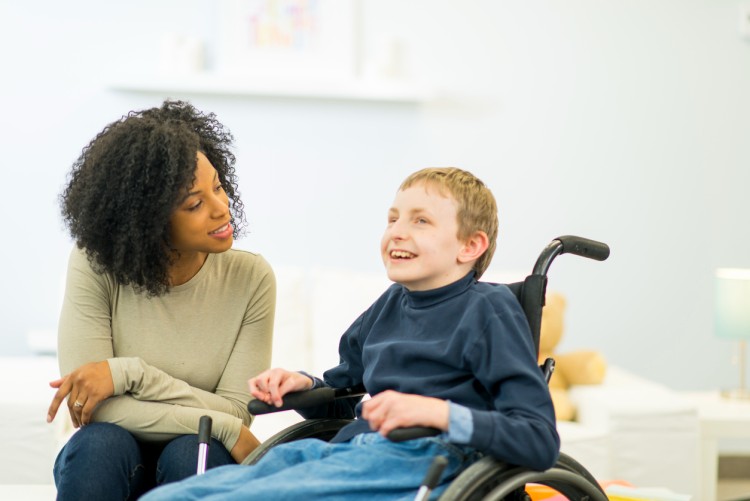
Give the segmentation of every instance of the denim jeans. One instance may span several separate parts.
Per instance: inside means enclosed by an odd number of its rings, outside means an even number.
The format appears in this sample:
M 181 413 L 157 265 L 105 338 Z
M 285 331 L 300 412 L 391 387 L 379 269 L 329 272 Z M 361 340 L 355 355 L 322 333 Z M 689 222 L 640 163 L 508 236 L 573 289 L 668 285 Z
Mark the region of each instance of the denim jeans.
M 204 474 L 155 489 L 141 499 L 145 501 L 174 500 L 327 500 L 413 500 L 435 456 L 442 455 L 449 461 L 441 477 L 440 484 L 432 493 L 433 499 L 439 496 L 453 478 L 481 456 L 472 449 L 447 443 L 439 438 L 423 438 L 395 444 L 375 433 L 365 433 L 357 436 L 348 442 L 331 444 L 315 439 L 306 439 L 276 446 L 254 466 L 232 465 L 214 469 Z
M 183 435 L 165 444 L 145 443 L 139 441 L 125 429 L 111 423 L 93 423 L 79 429 L 59 453 L 54 466 L 54 477 L 59 500 L 119 500 L 134 499 L 155 486 L 178 481 L 195 474 L 197 469 L 198 445 L 197 435 Z M 212 438 L 209 448 L 207 468 L 235 463 L 222 444 Z

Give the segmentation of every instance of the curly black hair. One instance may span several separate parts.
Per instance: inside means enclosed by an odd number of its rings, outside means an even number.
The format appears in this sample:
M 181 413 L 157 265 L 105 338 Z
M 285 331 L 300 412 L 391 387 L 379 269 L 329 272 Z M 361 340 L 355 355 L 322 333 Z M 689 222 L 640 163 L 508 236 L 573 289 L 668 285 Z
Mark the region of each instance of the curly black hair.
M 170 217 L 179 202 L 193 183 L 198 151 L 202 152 L 216 169 L 228 198 L 235 238 L 241 234 L 245 226 L 244 207 L 241 201 L 234 168 L 235 158 L 230 149 L 234 139 L 212 113 L 205 114 L 197 110 L 188 102 L 167 100 L 158 108 L 131 112 L 105 127 L 84 149 L 72 168 L 67 185 L 60 197 L 63 219 L 78 247 L 84 249 L 96 271 L 110 273 L 119 284 L 131 284 L 137 290 L 153 296 L 163 294 L 169 289 L 168 270 L 174 259 L 170 239 Z

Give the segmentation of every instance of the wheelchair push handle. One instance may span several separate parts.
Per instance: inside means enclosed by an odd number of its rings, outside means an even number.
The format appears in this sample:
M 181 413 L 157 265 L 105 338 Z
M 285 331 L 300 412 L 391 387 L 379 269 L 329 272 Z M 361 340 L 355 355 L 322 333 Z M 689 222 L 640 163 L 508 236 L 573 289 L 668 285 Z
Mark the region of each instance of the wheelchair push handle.
M 562 243 L 563 249 L 562 253 L 569 253 L 592 259 L 599 261 L 604 261 L 609 257 L 610 251 L 609 246 L 604 243 L 581 237 L 568 235 L 559 237 L 556 239 Z
M 610 250 L 607 244 L 597 241 L 581 237 L 570 235 L 565 235 L 557 238 L 551 241 L 539 256 L 534 266 L 532 274 L 537 275 L 546 276 L 552 262 L 559 254 L 572 254 L 600 261 L 606 260 L 609 256 Z
M 208 449 L 211 436 L 212 420 L 211 416 L 205 415 L 200 418 L 199 423 L 198 441 L 199 445 L 197 471 L 198 476 L 205 473 L 208 454 Z

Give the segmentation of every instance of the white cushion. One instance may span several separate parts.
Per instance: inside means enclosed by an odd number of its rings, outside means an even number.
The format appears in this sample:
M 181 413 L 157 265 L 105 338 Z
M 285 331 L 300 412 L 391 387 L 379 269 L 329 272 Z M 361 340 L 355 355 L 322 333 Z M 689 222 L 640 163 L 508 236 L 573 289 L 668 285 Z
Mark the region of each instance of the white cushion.
M 66 404 L 61 405 L 54 421 L 50 425 L 46 421 L 47 412 L 55 391 L 48 383 L 60 376 L 55 357 L 3 357 L 0 361 L 0 414 L 2 421 L 0 428 L 0 443 L 3 447 L 3 453 L 0 457 L 0 484 L 49 484 L 53 482 L 52 469 L 57 453 L 67 439 L 72 430 Z
M 557 428 L 561 441 L 561 451 L 571 457 L 585 467 L 596 479 L 605 480 L 612 478 L 610 463 L 610 435 L 605 429 L 581 425 L 580 423 L 565 421 L 558 421 Z
M 307 275 L 306 271 L 302 268 L 296 267 L 274 267 L 277 285 L 277 296 L 274 329 L 272 363 L 272 367 L 280 367 L 290 370 L 308 370 L 312 364 L 312 343 Z
M 339 363 L 338 348 L 341 336 L 356 319 L 392 284 L 384 273 L 370 273 L 318 268 L 313 268 L 310 273 L 310 308 L 313 348 L 312 352 L 313 358 L 311 369 L 315 375 L 321 376 L 323 372 Z
M 611 479 L 624 480 L 638 486 L 660 485 L 678 492 L 698 493 L 700 432 L 697 409 L 695 405 L 677 393 L 662 385 L 643 379 L 617 367 L 610 367 L 604 382 L 598 385 L 572 387 L 570 391 L 571 400 L 577 408 L 577 419 L 582 426 L 606 430 L 609 435 L 609 463 Z

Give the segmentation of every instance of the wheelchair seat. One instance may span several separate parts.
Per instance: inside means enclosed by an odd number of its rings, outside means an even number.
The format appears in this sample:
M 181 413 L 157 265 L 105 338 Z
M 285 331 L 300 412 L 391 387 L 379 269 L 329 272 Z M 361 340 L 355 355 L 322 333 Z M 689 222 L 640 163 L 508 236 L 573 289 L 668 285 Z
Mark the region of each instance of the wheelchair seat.
M 607 501 L 607 496 L 591 474 L 575 460 L 561 452 L 556 464 L 548 470 L 538 471 L 512 465 L 488 456 L 484 457 L 470 466 L 453 481 L 439 499 L 447 501 L 492 500 L 520 500 L 529 499 L 524 490 L 526 484 L 533 483 L 549 486 L 572 500 Z M 507 284 L 520 303 L 527 319 L 535 347 L 538 354 L 542 312 L 545 301 L 548 269 L 555 257 L 567 253 L 602 261 L 609 257 L 609 248 L 606 244 L 575 236 L 562 236 L 551 241 L 539 256 L 530 275 L 522 282 Z M 352 421 L 347 419 L 309 419 L 282 430 L 262 444 L 244 460 L 243 464 L 251 465 L 257 462 L 275 445 L 305 438 L 315 438 L 328 441 L 344 426 Z M 252 399 L 247 406 L 251 414 L 263 414 L 314 406 L 340 398 L 358 397 L 366 393 L 366 389 L 361 386 L 350 388 L 323 388 L 286 394 L 281 407 L 277 408 Z M 436 435 L 441 431 L 432 428 L 416 427 L 394 430 L 387 438 L 397 441 Z M 554 360 L 548 359 L 541 367 L 548 382 L 554 369 Z

